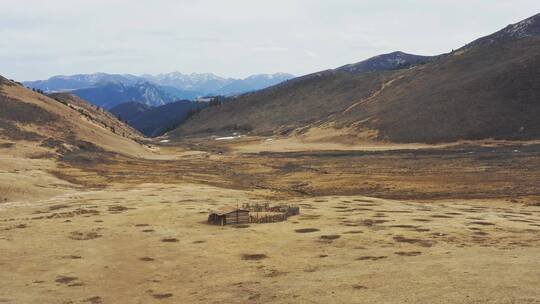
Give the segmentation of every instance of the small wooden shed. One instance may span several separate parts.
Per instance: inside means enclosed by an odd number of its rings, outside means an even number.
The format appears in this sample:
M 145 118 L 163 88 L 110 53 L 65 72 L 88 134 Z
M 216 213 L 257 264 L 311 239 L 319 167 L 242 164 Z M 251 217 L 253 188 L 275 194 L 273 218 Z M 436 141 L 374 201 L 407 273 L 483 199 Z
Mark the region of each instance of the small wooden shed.
M 208 219 L 208 224 L 219 225 L 244 224 L 250 223 L 249 210 L 235 207 L 224 207 L 217 210 L 210 212 Z

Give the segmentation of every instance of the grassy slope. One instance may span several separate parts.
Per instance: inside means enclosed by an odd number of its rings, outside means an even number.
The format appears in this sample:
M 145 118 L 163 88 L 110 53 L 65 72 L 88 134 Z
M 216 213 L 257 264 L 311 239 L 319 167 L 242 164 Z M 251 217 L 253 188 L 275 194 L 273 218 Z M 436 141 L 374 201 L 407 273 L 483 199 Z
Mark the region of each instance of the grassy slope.
M 8 80 L 2 78 L 0 82 L 0 100 L 3 110 L 0 119 L 1 128 L 0 135 L 3 139 L 19 141 L 42 142 L 48 138 L 69 145 L 78 145 L 82 143 L 101 149 L 132 155 L 143 155 L 149 153 L 143 146 L 134 140 L 143 138 L 134 132 L 129 133 L 125 137 L 120 134 L 113 133 L 111 126 L 104 125 L 100 117 L 88 110 L 82 113 L 76 109 L 56 100 L 44 95 L 36 93 Z M 110 118 L 109 122 L 129 130 L 130 128 Z M 83 103 L 82 99 L 76 102 Z
M 307 126 L 327 124 L 334 126 L 352 128 L 352 133 L 371 128 L 378 139 L 399 142 L 441 142 L 465 139 L 495 138 L 510 139 L 540 139 L 540 124 L 536 118 L 540 113 L 540 79 L 536 76 L 540 66 L 540 38 L 527 38 L 480 46 L 460 51 L 425 65 L 404 70 L 353 75 L 342 73 L 325 72 L 294 80 L 266 90 L 242 96 L 224 106 L 203 111 L 171 134 L 174 138 L 186 135 L 230 132 L 235 129 L 261 134 L 279 133 L 283 131 Z

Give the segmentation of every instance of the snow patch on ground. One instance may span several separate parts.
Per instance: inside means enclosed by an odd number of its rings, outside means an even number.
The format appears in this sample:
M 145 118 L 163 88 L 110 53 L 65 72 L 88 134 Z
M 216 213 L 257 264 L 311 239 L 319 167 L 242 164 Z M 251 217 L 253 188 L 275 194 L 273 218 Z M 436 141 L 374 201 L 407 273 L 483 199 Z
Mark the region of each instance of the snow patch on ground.
M 242 137 L 241 135 L 237 136 L 233 136 L 221 137 L 214 139 L 218 141 L 223 140 L 232 140 Z

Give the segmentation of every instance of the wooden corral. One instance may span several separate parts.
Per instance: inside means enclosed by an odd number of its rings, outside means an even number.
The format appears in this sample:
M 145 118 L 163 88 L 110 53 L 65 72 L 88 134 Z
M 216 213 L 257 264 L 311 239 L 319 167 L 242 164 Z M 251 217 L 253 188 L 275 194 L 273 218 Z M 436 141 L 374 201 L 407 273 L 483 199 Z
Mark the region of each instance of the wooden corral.
M 242 208 L 228 206 L 215 210 L 210 211 L 208 218 L 208 223 L 215 225 L 232 225 L 254 223 L 269 223 L 285 221 L 290 216 L 298 215 L 300 212 L 299 206 L 285 205 L 280 205 L 272 206 L 267 203 L 262 204 L 258 203 L 252 204 L 246 203 L 248 204 L 243 204 Z
M 287 215 L 283 213 L 279 212 L 250 212 L 250 223 L 268 223 L 279 222 L 287 220 Z
M 250 211 L 251 212 L 270 212 L 281 213 L 286 215 L 286 217 L 300 214 L 300 210 L 299 206 L 293 205 L 285 205 L 281 204 L 272 206 L 268 203 L 255 203 L 253 204 L 247 203 L 243 204 L 242 208 Z
M 215 211 L 211 211 L 208 218 L 208 223 L 215 225 L 229 225 L 242 224 L 246 224 L 250 222 L 249 210 L 241 208 L 231 207 L 224 207 Z

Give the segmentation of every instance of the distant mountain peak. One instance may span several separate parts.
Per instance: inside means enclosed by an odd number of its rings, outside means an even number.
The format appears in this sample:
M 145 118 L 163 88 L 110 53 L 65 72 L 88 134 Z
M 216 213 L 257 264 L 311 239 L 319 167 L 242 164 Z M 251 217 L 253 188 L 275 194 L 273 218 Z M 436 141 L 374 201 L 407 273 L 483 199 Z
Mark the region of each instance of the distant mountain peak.
M 509 25 L 503 29 L 490 35 L 480 38 L 465 46 L 465 47 L 469 47 L 481 45 L 495 42 L 499 41 L 503 41 L 515 39 L 520 39 L 528 37 L 533 37 L 540 36 L 540 13 L 521 21 L 514 24 Z
M 85 89 L 106 88 L 122 90 L 137 88 L 141 91 L 147 91 L 143 99 L 134 99 L 130 98 L 122 101 L 137 101 L 144 102 L 152 100 L 159 94 L 154 92 L 160 91 L 164 94 L 175 96 L 173 100 L 184 99 L 193 99 L 200 96 L 211 95 L 233 95 L 263 89 L 294 77 L 293 75 L 283 73 L 269 74 L 258 74 L 242 79 L 226 78 L 210 73 L 195 73 L 185 74 L 178 71 L 154 75 L 146 74 L 139 76 L 127 74 L 108 74 L 104 73 L 82 74 L 67 76 L 55 76 L 45 80 L 23 82 L 25 86 L 43 90 L 47 92 L 70 91 Z M 146 88 L 157 86 L 155 90 L 146 90 Z
M 540 13 L 533 16 L 522 21 L 508 26 L 502 30 L 502 33 L 510 37 L 517 38 L 521 38 L 531 36 L 540 36 Z
M 360 62 L 343 66 L 336 69 L 336 71 L 346 72 L 355 74 L 367 72 L 387 70 L 393 70 L 413 65 L 426 63 L 432 60 L 434 57 L 410 54 L 400 51 L 396 51 L 389 53 L 375 56 Z

